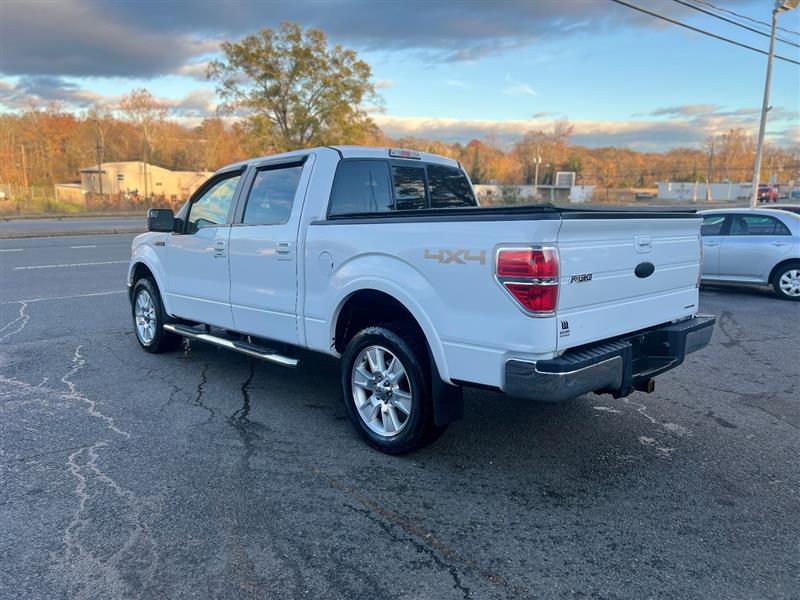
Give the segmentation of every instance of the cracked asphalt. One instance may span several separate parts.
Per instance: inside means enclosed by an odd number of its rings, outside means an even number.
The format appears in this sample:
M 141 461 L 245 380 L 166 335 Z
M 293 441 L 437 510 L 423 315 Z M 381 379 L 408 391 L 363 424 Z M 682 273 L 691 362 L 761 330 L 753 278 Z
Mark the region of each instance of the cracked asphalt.
M 194 342 L 169 355 L 152 356 L 137 348 L 123 282 L 131 235 L 7 240 L 0 242 L 0 589 L 1 598 L 403 598 L 412 599 L 573 598 L 800 599 L 800 343 L 800 304 L 776 300 L 766 290 L 709 288 L 701 292 L 701 311 L 719 316 L 711 346 L 658 380 L 656 392 L 615 400 L 591 395 L 560 405 L 536 404 L 481 390 L 467 390 L 465 414 L 434 446 L 402 458 L 380 455 L 360 441 L 346 419 L 338 389 L 336 361 L 308 354 L 296 372 Z

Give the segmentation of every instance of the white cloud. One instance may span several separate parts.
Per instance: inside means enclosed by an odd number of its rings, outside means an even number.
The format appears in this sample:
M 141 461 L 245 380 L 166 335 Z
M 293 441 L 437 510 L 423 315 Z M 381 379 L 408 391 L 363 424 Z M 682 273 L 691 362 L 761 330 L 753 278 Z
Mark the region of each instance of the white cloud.
M 701 147 L 709 135 L 723 133 L 734 128 L 756 129 L 757 115 L 748 114 L 743 115 L 732 112 L 683 115 L 665 119 L 641 119 L 619 120 L 585 119 L 569 120 L 575 131 L 571 137 L 573 143 L 592 147 L 607 146 L 624 146 L 647 151 L 664 151 L 680 146 Z M 481 139 L 492 135 L 502 144 L 511 145 L 528 131 L 548 130 L 552 125 L 552 116 L 503 120 L 489 119 L 462 119 L 418 116 L 400 117 L 385 114 L 372 117 L 386 134 L 393 137 L 409 136 L 465 143 L 472 139 Z M 781 145 L 796 143 L 800 130 L 796 125 L 796 120 L 787 120 L 788 126 L 776 120 L 770 128 L 768 140 Z
M 205 81 L 209 61 L 200 61 L 198 62 L 192 62 L 182 65 L 176 70 L 176 74 L 192 78 L 198 80 Z
M 515 95 L 513 96 L 522 95 L 535 96 L 536 94 L 535 90 L 528 84 L 514 79 L 508 73 L 505 78 L 505 79 L 510 85 L 503 89 L 503 93 L 507 95 Z

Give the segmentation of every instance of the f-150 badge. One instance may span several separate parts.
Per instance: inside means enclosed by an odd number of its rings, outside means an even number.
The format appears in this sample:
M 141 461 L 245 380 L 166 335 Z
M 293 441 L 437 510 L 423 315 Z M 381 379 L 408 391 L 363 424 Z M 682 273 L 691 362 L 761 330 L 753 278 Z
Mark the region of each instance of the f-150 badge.
M 474 253 L 469 249 L 440 249 L 434 253 L 431 249 L 425 248 L 424 255 L 425 259 L 437 260 L 441 264 L 446 264 L 450 263 L 459 264 L 465 264 L 469 261 L 475 261 L 482 265 L 486 264 L 486 252 L 483 250 Z
M 569 284 L 577 283 L 581 283 L 591 281 L 593 274 L 591 273 L 586 273 L 582 274 L 576 274 L 572 275 Z

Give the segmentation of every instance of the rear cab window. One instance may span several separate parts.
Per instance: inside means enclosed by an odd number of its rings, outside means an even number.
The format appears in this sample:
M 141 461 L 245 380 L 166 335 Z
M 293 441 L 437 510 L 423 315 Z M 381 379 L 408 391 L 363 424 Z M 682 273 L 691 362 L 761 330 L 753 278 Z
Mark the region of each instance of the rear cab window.
M 471 186 L 466 176 L 459 167 L 407 160 L 363 159 L 353 159 L 340 160 L 335 176 L 328 209 L 329 216 L 395 212 L 413 210 L 471 207 L 478 205 Z
M 388 162 L 383 160 L 354 159 L 339 162 L 335 176 L 329 208 L 329 215 L 337 215 L 387 212 L 393 210 L 393 200 Z
M 424 167 L 410 166 L 392 166 L 392 179 L 395 196 L 395 210 L 404 210 L 423 209 L 428 207 L 428 201 L 426 192 L 425 173 Z

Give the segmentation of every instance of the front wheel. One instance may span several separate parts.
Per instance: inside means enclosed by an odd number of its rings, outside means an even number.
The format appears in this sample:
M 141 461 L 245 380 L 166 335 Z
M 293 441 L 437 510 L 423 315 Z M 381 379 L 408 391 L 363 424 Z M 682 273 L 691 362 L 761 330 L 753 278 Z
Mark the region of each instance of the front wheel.
M 134 287 L 132 297 L 132 314 L 137 340 L 144 350 L 153 353 L 159 353 L 171 351 L 178 348 L 182 340 L 181 336 L 162 330 L 165 322 L 165 314 L 158 289 L 155 283 L 149 278 L 138 279 Z
M 385 453 L 402 454 L 418 449 L 434 441 L 445 429 L 434 425 L 430 375 L 425 343 L 409 335 L 384 327 L 375 326 L 364 329 L 355 335 L 344 352 L 341 364 L 341 381 L 346 411 L 351 421 L 368 443 Z
M 792 263 L 781 268 L 774 276 L 773 285 L 775 291 L 778 296 L 784 299 L 800 301 L 800 263 Z

